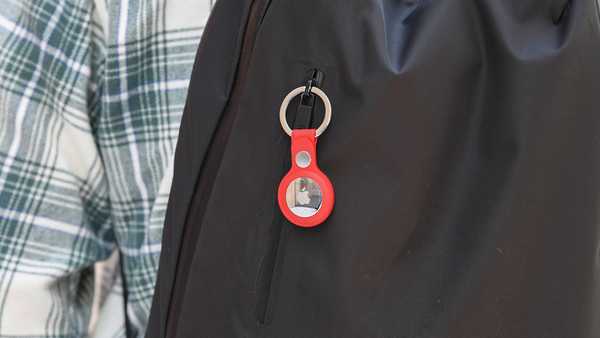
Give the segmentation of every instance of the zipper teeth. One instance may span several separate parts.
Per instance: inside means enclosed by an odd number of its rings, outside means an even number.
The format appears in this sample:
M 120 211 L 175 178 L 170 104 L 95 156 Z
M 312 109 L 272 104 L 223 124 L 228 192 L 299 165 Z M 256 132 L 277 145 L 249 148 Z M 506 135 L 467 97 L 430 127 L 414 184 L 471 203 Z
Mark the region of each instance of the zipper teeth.
M 257 284 L 257 289 L 256 318 L 259 326 L 266 326 L 270 324 L 272 318 L 273 304 L 273 296 L 276 292 L 277 276 L 278 267 L 282 264 L 283 252 L 289 228 L 285 226 L 287 223 L 280 211 L 276 199 L 274 202 L 275 215 L 271 226 L 273 234 L 270 244 L 259 268 Z M 300 108 L 303 103 L 298 106 L 293 125 L 297 128 L 309 128 L 314 114 L 315 102 L 313 95 L 307 106 Z M 308 70 L 309 75 L 305 80 L 306 85 L 312 85 L 320 87 L 324 77 L 324 73 L 316 68 Z M 289 156 L 283 156 L 282 167 L 282 173 L 291 166 Z
M 275 234 L 270 249 L 266 255 L 260 268 L 261 281 L 262 281 L 258 291 L 258 296 L 256 308 L 257 321 L 260 326 L 265 326 L 269 324 L 271 319 L 270 310 L 272 307 L 272 294 L 274 291 L 274 287 L 276 275 L 275 272 L 279 263 L 282 248 L 284 240 L 284 232 L 285 230 L 283 217 L 278 215 L 274 217 L 273 225 Z M 279 214 L 279 209 L 276 207 L 275 213 Z
M 188 256 L 192 257 L 194 252 L 191 247 L 184 248 L 185 244 L 194 245 L 200 232 L 196 229 L 195 236 L 188 236 L 194 228 L 200 228 L 200 225 L 195 223 L 202 220 L 207 202 L 212 190 L 213 182 L 221 162 L 224 148 L 231 132 L 231 127 L 236 115 L 238 106 L 238 99 L 240 95 L 240 88 L 246 77 L 248 62 L 252 53 L 252 43 L 258 30 L 257 18 L 258 4 L 262 0 L 254 0 L 250 5 L 248 17 L 242 43 L 237 72 L 229 100 L 224 110 L 208 150 L 205 164 L 201 171 L 192 202 L 190 207 L 195 209 L 192 214 L 196 217 L 188 217 L 184 226 L 184 233 L 182 237 L 188 239 L 182 243 L 173 284 L 173 295 L 167 313 L 165 327 L 165 337 L 171 338 L 177 336 L 177 323 L 175 319 L 179 317 L 180 307 L 184 292 L 177 292 L 177 290 L 184 291 L 188 280 L 187 275 L 190 269 L 190 264 L 181 264 L 182 260 Z

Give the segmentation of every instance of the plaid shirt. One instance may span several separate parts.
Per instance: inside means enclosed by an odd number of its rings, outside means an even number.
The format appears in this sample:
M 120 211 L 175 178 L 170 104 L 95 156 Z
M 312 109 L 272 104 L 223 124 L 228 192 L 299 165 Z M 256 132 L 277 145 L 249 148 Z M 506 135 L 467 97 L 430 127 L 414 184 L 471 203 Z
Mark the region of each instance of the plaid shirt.
M 122 288 L 118 284 L 104 303 L 95 335 L 99 337 L 143 336 L 151 301 L 160 247 L 161 231 L 170 183 L 170 165 L 197 46 L 212 0 L 3 0 L 0 11 L 0 337 L 87 337 L 94 286 L 94 264 L 109 257 L 116 249 L 120 255 Z

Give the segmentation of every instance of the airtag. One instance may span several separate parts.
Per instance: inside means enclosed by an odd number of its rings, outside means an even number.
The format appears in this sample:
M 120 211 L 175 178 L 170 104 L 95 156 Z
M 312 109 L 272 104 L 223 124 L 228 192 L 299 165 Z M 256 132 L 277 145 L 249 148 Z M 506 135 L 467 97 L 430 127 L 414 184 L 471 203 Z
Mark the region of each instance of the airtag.
M 287 206 L 291 211 L 294 214 L 300 217 L 310 217 L 316 214 L 322 206 L 322 194 L 320 186 L 313 180 L 307 177 L 300 177 L 292 181 L 288 186 L 286 193 L 286 198 Z
M 317 153 L 316 149 L 317 139 L 326 129 L 331 119 L 331 104 L 324 92 L 315 87 L 309 89 L 323 100 L 325 107 L 325 114 L 324 121 L 318 129 L 290 129 L 286 119 L 286 111 L 290 101 L 296 96 L 305 91 L 305 87 L 299 87 L 290 92 L 283 101 L 280 111 L 280 119 L 283 129 L 291 138 L 291 162 L 292 166 L 280 183 L 278 191 L 278 202 L 283 215 L 292 223 L 301 227 L 314 227 L 324 222 L 330 215 L 333 209 L 335 196 L 333 186 L 330 180 L 319 168 L 317 164 Z

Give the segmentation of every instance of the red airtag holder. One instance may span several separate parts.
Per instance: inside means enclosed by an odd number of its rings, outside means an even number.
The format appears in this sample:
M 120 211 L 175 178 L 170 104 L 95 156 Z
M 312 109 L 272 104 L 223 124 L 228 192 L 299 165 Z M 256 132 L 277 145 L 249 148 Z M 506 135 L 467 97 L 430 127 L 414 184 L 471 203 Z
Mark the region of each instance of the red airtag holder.
M 291 168 L 281 181 L 278 190 L 278 204 L 284 216 L 292 223 L 300 227 L 308 228 L 317 226 L 325 221 L 331 215 L 334 205 L 334 189 L 330 179 L 318 168 L 316 147 L 318 138 L 327 128 L 332 118 L 332 105 L 326 94 L 319 88 L 312 86 L 294 88 L 284 99 L 281 105 L 279 113 L 280 122 L 283 129 L 291 138 Z M 287 121 L 286 113 L 288 105 L 294 97 L 304 93 L 316 94 L 323 102 L 325 109 L 323 121 L 317 129 L 291 129 Z
M 291 161 L 292 165 L 290 170 L 284 177 L 280 183 L 278 190 L 278 200 L 279 206 L 284 216 L 292 223 L 298 226 L 307 228 L 314 227 L 324 222 L 330 215 L 333 209 L 335 199 L 333 186 L 330 179 L 318 168 L 316 147 L 317 141 L 315 129 L 294 129 L 291 133 Z M 314 214 L 307 216 L 301 216 L 291 210 L 288 204 L 288 187 L 293 184 L 295 180 L 306 178 L 314 181 L 320 190 L 321 198 L 320 205 Z

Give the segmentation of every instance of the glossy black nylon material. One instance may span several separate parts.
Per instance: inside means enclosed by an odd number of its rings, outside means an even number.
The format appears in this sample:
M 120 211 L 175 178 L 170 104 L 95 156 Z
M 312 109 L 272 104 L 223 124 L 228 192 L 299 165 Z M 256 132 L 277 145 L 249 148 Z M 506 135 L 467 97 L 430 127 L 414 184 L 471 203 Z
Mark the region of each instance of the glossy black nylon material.
M 593 0 L 553 1 L 480 1 L 220 0 L 209 22 L 192 79 L 176 155 L 175 176 L 166 224 L 159 277 L 147 337 L 311 337 L 599 338 L 598 213 L 600 186 L 600 37 L 597 7 Z M 326 74 L 323 88 L 334 104 L 333 123 L 319 141 L 319 163 L 336 187 L 336 208 L 325 225 L 313 230 L 297 229 L 283 219 L 276 206 L 276 189 L 289 155 L 289 139 L 281 130 L 276 114 L 286 92 L 304 83 L 307 70 L 318 68 Z M 206 178 L 207 168 L 212 168 L 209 194 L 198 199 L 197 183 Z M 217 126 L 228 117 L 231 122 L 219 132 Z M 218 162 L 206 163 L 205 158 L 218 158 Z

